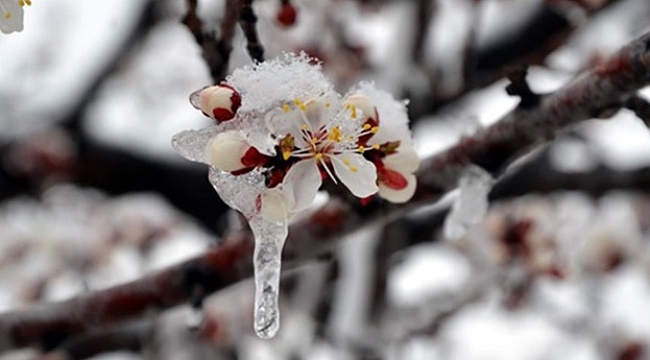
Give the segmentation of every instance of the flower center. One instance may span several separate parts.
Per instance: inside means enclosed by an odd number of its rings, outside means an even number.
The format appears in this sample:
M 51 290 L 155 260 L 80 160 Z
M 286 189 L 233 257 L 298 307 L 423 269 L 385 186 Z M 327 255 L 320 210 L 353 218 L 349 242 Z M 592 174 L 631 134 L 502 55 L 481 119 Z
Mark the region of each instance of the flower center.
M 364 146 L 365 142 L 359 139 L 367 139 L 379 131 L 379 126 L 368 123 L 359 126 L 352 122 L 359 122 L 357 106 L 347 104 L 330 119 L 320 119 L 319 117 L 328 116 L 323 108 L 327 109 L 332 105 L 328 102 L 324 103 L 320 100 L 314 100 L 306 103 L 299 99 L 295 99 L 290 103 L 281 106 L 285 113 L 299 116 L 293 116 L 300 133 L 290 133 L 281 140 L 279 145 L 283 160 L 288 162 L 292 158 L 301 160 L 313 158 L 336 184 L 336 180 L 330 167 L 333 160 L 342 164 L 353 173 L 359 171 L 344 154 L 361 154 L 370 149 L 379 149 L 379 145 Z M 315 130 L 312 124 L 322 124 L 326 124 Z M 311 108 L 319 105 L 319 109 Z

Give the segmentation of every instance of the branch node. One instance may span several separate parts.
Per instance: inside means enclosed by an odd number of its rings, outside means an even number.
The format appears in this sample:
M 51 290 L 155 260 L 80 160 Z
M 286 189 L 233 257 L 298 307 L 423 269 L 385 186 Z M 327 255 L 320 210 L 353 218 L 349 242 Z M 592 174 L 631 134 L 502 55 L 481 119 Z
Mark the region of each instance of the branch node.
M 522 109 L 529 109 L 534 107 L 539 104 L 540 99 L 540 95 L 533 92 L 530 88 L 526 78 L 527 74 L 527 67 L 521 67 L 508 72 L 507 77 L 511 83 L 506 88 L 507 93 L 512 96 L 518 96 L 521 100 L 518 107 Z

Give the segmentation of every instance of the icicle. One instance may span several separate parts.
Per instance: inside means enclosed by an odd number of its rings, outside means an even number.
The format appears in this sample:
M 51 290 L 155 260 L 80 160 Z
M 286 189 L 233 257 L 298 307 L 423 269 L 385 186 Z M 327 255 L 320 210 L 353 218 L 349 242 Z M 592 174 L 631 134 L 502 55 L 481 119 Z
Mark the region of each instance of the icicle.
M 492 187 L 493 179 L 491 175 L 481 168 L 477 166 L 472 166 L 464 170 L 459 183 L 460 191 L 444 224 L 444 234 L 446 238 L 453 240 L 458 239 L 466 235 L 471 228 L 482 221 L 486 214 L 488 209 L 488 195 Z
M 282 249 L 288 233 L 287 222 L 273 222 L 266 220 L 259 216 L 255 216 L 248 221 L 255 237 L 254 264 L 255 298 L 254 315 L 254 330 L 259 337 L 265 339 L 272 338 L 280 328 L 280 316 L 278 303 Z
M 198 307 L 191 306 L 187 308 L 186 319 L 186 325 L 190 331 L 194 331 L 198 330 L 204 322 L 204 312 L 202 308 Z

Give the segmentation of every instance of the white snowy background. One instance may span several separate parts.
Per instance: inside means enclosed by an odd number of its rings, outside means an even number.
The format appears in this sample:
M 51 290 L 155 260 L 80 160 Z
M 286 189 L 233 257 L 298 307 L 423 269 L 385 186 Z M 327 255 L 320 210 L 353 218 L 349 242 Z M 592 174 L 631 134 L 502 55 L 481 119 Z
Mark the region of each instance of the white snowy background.
M 623 190 L 597 198 L 576 192 L 528 196 L 491 205 L 485 218 L 466 234 L 448 239 L 449 231 L 424 234 L 431 240 L 395 254 L 388 262 L 385 312 L 369 321 L 374 255 L 381 236 L 381 229 L 365 229 L 340 242 L 338 278 L 331 290 L 331 313 L 324 325 L 316 323 L 312 316 L 327 282 L 327 270 L 323 264 L 310 264 L 299 270 L 294 290 L 283 299 L 282 332 L 272 341 L 258 340 L 252 333 L 252 284 L 244 283 L 208 298 L 203 321 L 218 319 L 229 326 L 225 332 L 189 331 L 188 324 L 198 315 L 185 308 L 172 310 L 156 320 L 150 346 L 140 354 L 126 352 L 101 355 L 94 359 L 351 359 L 356 358 L 457 360 L 512 359 L 591 360 L 618 359 L 623 350 L 634 345 L 647 351 L 637 359 L 650 358 L 650 198 Z M 189 31 L 179 21 L 184 12 L 183 0 L 160 0 L 156 9 L 157 23 L 118 60 L 109 76 L 87 97 L 99 75 L 128 42 L 148 2 L 125 0 L 36 0 L 26 11 L 24 32 L 0 37 L 0 145 L 4 146 L 54 128 L 72 116 L 78 116 L 82 133 L 94 142 L 135 156 L 181 169 L 190 166 L 171 149 L 170 137 L 181 130 L 200 127 L 207 121 L 188 104 L 188 94 L 210 82 L 208 70 Z M 212 229 L 207 229 L 155 192 L 142 192 L 117 195 L 67 182 L 63 177 L 33 193 L 3 198 L 0 204 L 0 310 L 22 308 L 38 302 L 58 300 L 135 279 L 146 273 L 194 256 L 219 240 Z M 331 54 L 324 68 L 343 90 L 360 79 L 370 79 L 399 97 L 405 85 L 419 87 L 423 74 L 408 65 L 416 2 L 388 1 L 362 9 L 356 1 L 299 0 L 299 22 L 289 30 L 279 27 L 274 19 L 280 1 L 258 0 L 256 6 L 260 36 L 269 57 L 303 48 Z M 574 21 L 581 25 L 565 45 L 549 57 L 544 66 L 531 67 L 528 78 L 533 91 L 548 92 L 560 87 L 597 57 L 607 56 L 650 26 L 650 1 L 623 0 L 588 20 L 576 12 Z M 608 120 L 587 120 L 549 146 L 551 164 L 559 171 L 576 174 L 604 165 L 614 170 L 630 170 L 650 166 L 650 131 L 631 111 L 623 110 Z M 516 106 L 518 100 L 506 95 L 504 80 L 468 94 L 417 123 L 412 130 L 421 156 L 437 153 L 478 127 L 491 124 Z M 458 60 L 472 19 L 471 1 L 439 0 L 434 25 L 429 29 L 425 54 L 442 72 L 440 89 L 458 89 L 463 78 Z M 540 1 L 484 0 L 479 7 L 478 45 L 488 44 L 525 20 Z M 501 238 L 512 221 L 530 221 L 534 224 L 525 237 L 531 254 L 527 260 L 510 256 Z M 201 0 L 199 9 L 207 24 L 216 24 L 222 15 L 223 0 Z M 369 68 L 336 49 L 339 36 L 364 49 Z M 241 33 L 236 34 L 230 69 L 248 63 Z M 483 203 L 477 200 L 445 227 L 461 226 Z M 0 359 L 37 359 L 32 350 L 3 355 Z M 534 273 L 557 265 L 566 271 L 561 278 Z M 604 271 L 612 251 L 624 259 L 621 265 Z M 340 24 L 345 34 L 333 34 L 331 21 Z M 525 284 L 525 299 L 517 299 L 515 292 Z M 650 99 L 650 88 L 641 93 Z

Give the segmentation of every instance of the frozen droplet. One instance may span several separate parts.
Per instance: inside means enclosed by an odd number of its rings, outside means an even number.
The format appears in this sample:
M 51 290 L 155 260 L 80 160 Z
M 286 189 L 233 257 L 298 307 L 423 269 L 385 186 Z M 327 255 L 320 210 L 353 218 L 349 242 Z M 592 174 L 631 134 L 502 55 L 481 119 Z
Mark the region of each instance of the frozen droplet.
M 444 228 L 444 234 L 446 238 L 454 240 L 465 236 L 472 227 L 482 221 L 486 214 L 488 209 L 488 195 L 493 183 L 493 179 L 489 173 L 477 166 L 471 166 L 464 170 L 459 182 L 459 188 L 460 192 L 452 206 L 451 210 L 445 221 Z
M 256 216 L 250 219 L 250 225 L 255 238 L 254 263 L 255 299 L 254 312 L 254 330 L 259 337 L 265 339 L 272 338 L 280 328 L 280 316 L 278 303 L 281 267 L 281 261 L 282 249 L 288 233 L 287 222 L 272 222 Z
M 190 306 L 187 311 L 186 318 L 186 325 L 191 331 L 198 330 L 203 323 L 205 318 L 203 308 Z
M 207 87 L 204 87 L 190 94 L 189 99 L 190 102 L 193 107 L 198 110 L 201 110 L 200 101 L 200 93 Z

